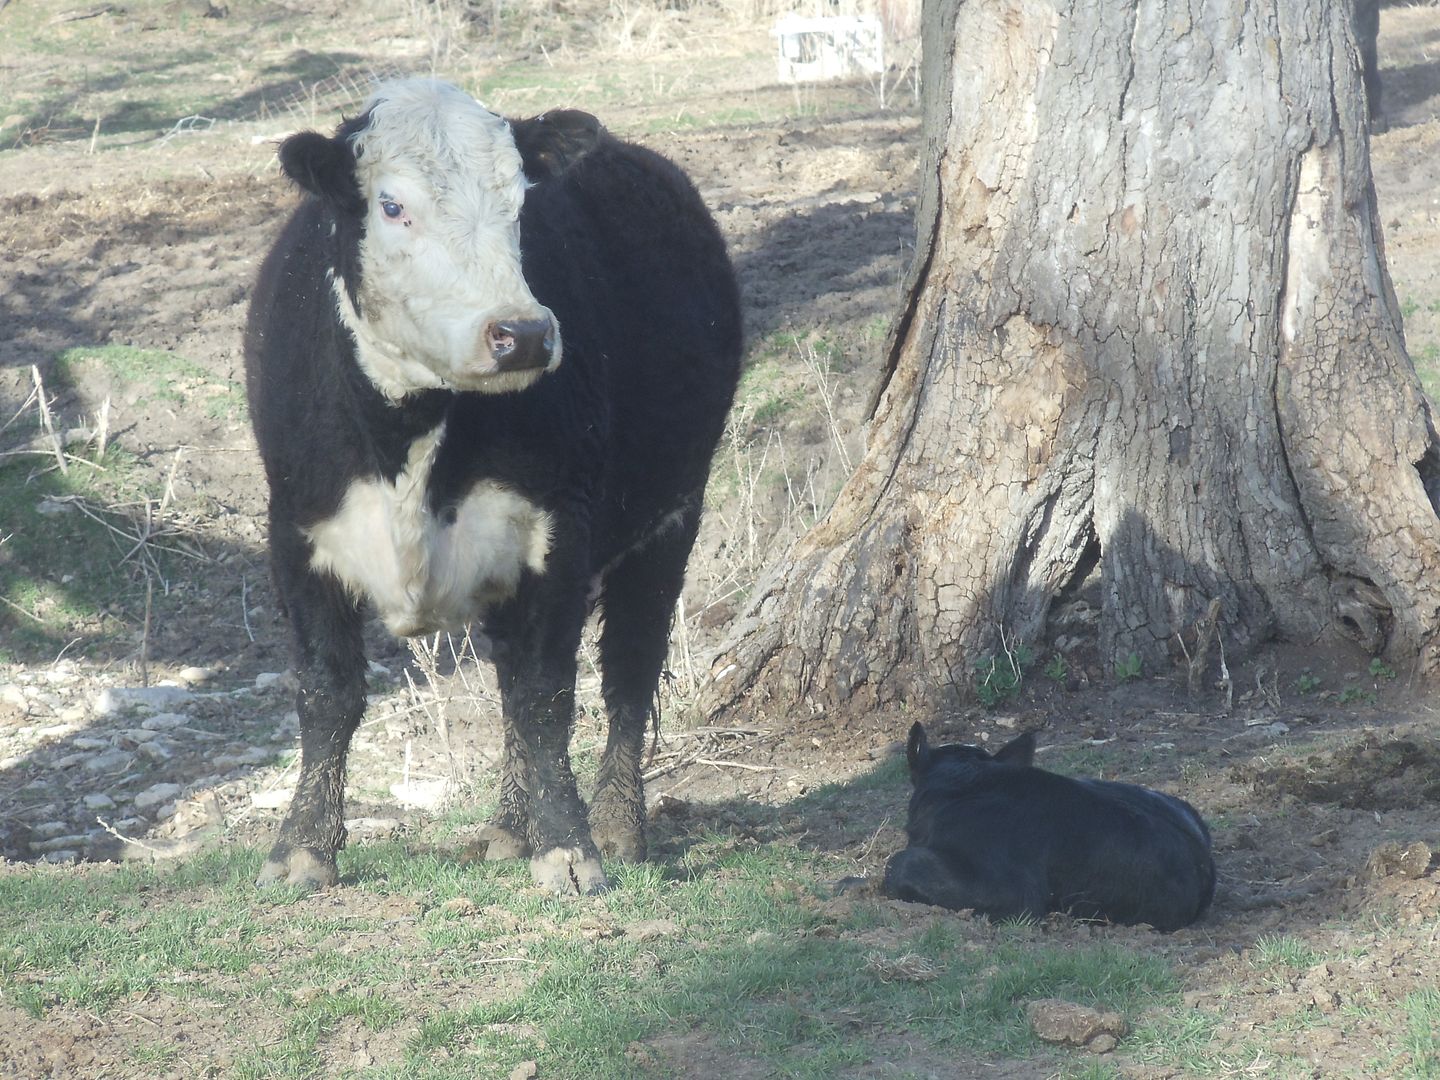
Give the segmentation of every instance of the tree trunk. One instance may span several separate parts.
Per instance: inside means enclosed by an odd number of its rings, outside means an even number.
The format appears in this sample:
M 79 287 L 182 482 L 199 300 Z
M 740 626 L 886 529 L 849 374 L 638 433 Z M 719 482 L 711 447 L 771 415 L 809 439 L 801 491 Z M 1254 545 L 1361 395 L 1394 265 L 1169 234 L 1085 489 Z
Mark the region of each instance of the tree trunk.
M 760 584 L 713 667 L 700 704 L 707 712 L 758 707 L 861 711 L 974 686 L 976 665 L 1001 649 L 1039 641 L 1055 602 L 1099 566 L 1098 650 L 1105 665 L 1139 660 L 1149 673 L 1169 664 L 1185 635 L 1218 615 L 1219 641 L 1233 661 L 1274 637 L 1308 642 L 1346 635 L 1375 653 L 1431 671 L 1440 657 L 1440 452 L 1429 408 L 1406 352 L 1370 175 L 1365 104 L 1348 0 L 1085 3 L 1060 0 L 927 0 L 924 18 L 924 161 L 916 259 L 873 408 L 867 454 L 830 512 Z

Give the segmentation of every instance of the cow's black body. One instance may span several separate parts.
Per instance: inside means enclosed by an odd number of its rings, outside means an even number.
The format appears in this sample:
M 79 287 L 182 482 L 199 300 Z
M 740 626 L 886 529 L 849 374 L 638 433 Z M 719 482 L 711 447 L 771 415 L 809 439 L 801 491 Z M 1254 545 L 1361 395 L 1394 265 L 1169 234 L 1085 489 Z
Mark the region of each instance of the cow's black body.
M 918 722 L 910 732 L 909 755 L 914 786 L 907 825 L 909 846 L 891 858 L 883 880 L 888 897 L 978 912 L 994 918 L 1041 917 L 1052 911 L 1125 924 L 1145 923 L 1169 931 L 1189 924 L 1205 914 L 1213 896 L 1215 877 L 1208 829 L 1198 813 L 1185 801 L 1137 785 L 1064 777 L 1030 765 L 1034 735 L 1024 734 L 992 756 L 975 746 L 929 746 Z
M 552 310 L 564 336 L 563 362 L 524 390 L 494 394 L 428 389 L 394 400 L 381 394 L 357 364 L 354 342 L 337 315 L 328 275 L 336 272 L 354 292 L 363 220 L 337 199 L 309 198 L 294 214 L 262 267 L 247 326 L 246 349 L 250 408 L 270 487 L 270 540 L 275 579 L 296 636 L 303 760 L 296 795 L 262 879 L 324 885 L 334 880 L 334 853 L 344 841 L 341 806 L 346 748 L 365 706 L 360 597 L 315 566 L 307 531 L 336 514 L 352 482 L 369 478 L 396 479 L 415 440 L 445 425 L 426 488 L 426 510 L 439 518 L 480 481 L 497 483 L 545 511 L 552 526 L 543 572 L 525 571 L 513 595 L 473 613 L 491 639 L 502 692 L 506 740 L 500 807 L 490 834 L 492 856 L 561 854 L 548 867 L 531 863 L 542 885 L 585 892 L 604 886 L 592 837 L 606 853 L 641 859 L 644 847 L 639 765 L 646 723 L 666 649 L 669 623 L 697 527 L 709 464 L 737 383 L 740 337 L 737 289 L 720 234 L 688 180 L 664 158 L 600 133 L 579 160 L 528 190 L 520 220 L 524 276 L 537 300 Z M 597 597 L 604 617 L 600 649 L 610 734 L 588 822 L 568 762 L 577 649 L 584 620 Z M 535 165 L 543 135 L 517 121 L 514 134 L 530 172 L 555 171 L 554 156 Z

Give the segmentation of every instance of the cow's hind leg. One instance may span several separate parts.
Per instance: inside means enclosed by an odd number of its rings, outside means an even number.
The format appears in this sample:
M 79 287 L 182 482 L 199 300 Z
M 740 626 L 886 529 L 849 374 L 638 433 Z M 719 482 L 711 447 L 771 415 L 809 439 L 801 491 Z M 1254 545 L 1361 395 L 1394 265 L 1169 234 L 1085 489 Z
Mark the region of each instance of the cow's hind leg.
M 680 519 L 610 569 L 603 584 L 600 648 L 604 698 L 609 722 L 607 744 L 600 764 L 590 814 L 591 833 L 602 854 L 627 861 L 643 861 L 646 855 L 645 818 L 642 765 L 645 734 L 667 650 L 672 614 L 683 584 L 686 565 L 698 529 L 700 507 L 698 497 L 684 511 Z
M 297 703 L 301 735 L 301 769 L 289 810 L 256 884 L 285 884 L 311 889 L 332 885 L 337 881 L 336 853 L 344 843 L 343 806 L 346 752 L 365 707 L 365 668 L 361 617 L 356 603 L 333 578 L 313 574 L 306 565 L 308 548 L 289 525 L 272 521 L 272 554 L 276 581 L 293 626 L 299 687 Z

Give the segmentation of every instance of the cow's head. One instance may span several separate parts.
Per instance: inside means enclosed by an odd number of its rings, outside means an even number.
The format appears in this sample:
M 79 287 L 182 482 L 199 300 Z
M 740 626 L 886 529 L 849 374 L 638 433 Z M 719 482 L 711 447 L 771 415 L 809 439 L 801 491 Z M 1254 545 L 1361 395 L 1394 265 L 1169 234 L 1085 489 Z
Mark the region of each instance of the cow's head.
M 910 730 L 907 742 L 907 759 L 913 783 L 917 784 L 933 773 L 944 775 L 965 773 L 974 768 L 989 763 L 1020 765 L 1027 766 L 1032 764 L 1036 745 L 1033 732 L 1024 732 L 992 754 L 977 745 L 952 743 L 933 746 L 929 743 L 923 724 L 917 721 Z
M 495 393 L 521 389 L 561 362 L 561 332 L 551 311 L 534 297 L 521 271 L 519 216 L 527 187 L 558 175 L 592 148 L 601 134 L 598 122 L 586 113 L 563 111 L 512 123 L 488 111 L 463 91 L 441 82 L 416 79 L 382 84 L 359 117 L 344 122 L 333 137 L 306 131 L 285 139 L 278 154 L 285 174 L 329 205 L 338 245 L 333 286 L 341 319 L 354 337 L 358 360 L 371 381 L 392 400 L 434 387 Z

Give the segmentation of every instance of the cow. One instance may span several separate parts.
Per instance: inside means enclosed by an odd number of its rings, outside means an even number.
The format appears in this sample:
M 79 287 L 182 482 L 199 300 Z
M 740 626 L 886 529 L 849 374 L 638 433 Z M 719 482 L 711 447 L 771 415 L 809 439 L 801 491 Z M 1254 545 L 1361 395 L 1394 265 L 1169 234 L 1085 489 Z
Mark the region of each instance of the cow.
M 609 135 L 592 115 L 571 109 L 507 121 L 452 85 L 416 78 L 380 84 L 361 112 L 329 135 L 309 130 L 286 137 L 277 150 L 282 171 L 306 193 L 261 265 L 248 314 L 245 345 L 248 402 L 269 489 L 269 552 L 280 605 L 291 621 L 302 759 L 295 794 L 257 882 L 316 889 L 336 883 L 347 748 L 366 705 L 363 617 L 368 606 L 397 637 L 478 627 L 490 642 L 501 698 L 503 741 L 498 807 L 484 834 L 486 858 L 528 857 L 535 884 L 557 893 L 590 894 L 608 887 L 601 856 L 638 861 L 646 856 L 641 758 L 676 602 L 699 524 L 709 468 L 738 380 L 742 340 L 738 286 L 719 230 L 688 177 L 659 154 Z M 578 644 L 590 611 L 602 612 L 599 651 L 608 734 L 588 815 L 569 763 Z
M 1035 734 L 1025 732 L 992 754 L 975 745 L 929 745 L 923 724 L 916 722 L 908 733 L 907 756 L 913 786 L 907 821 L 908 846 L 889 859 L 881 888 L 890 898 L 974 911 L 992 918 L 1041 917 L 1050 912 L 1066 912 L 1081 919 L 1148 925 L 1167 932 L 1188 925 L 1204 915 L 1212 901 L 1216 879 L 1208 828 L 1197 811 L 1181 799 L 1132 784 L 1061 776 L 1034 766 Z

